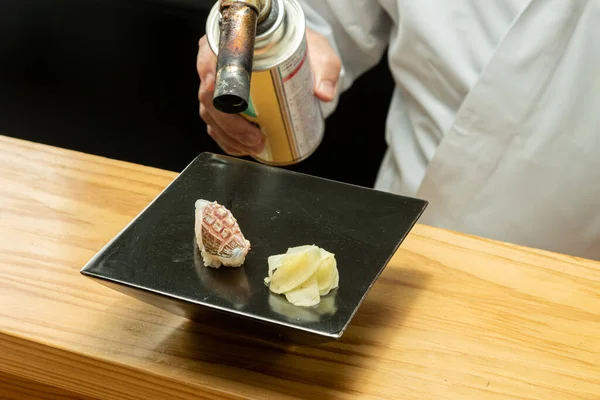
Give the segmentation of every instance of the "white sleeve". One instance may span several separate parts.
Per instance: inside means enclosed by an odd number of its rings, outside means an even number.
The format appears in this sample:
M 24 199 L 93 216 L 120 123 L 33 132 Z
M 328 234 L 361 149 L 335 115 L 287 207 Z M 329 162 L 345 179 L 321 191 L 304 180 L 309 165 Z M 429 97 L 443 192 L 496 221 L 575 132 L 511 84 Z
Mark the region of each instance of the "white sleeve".
M 362 74 L 379 63 L 389 42 L 392 24 L 389 16 L 377 0 L 299 0 L 305 14 L 307 27 L 325 36 L 339 56 L 342 62 L 342 70 L 338 90 L 338 98 L 330 103 L 321 103 L 325 116 L 329 116 L 336 108 L 339 95 L 351 87 L 354 81 Z

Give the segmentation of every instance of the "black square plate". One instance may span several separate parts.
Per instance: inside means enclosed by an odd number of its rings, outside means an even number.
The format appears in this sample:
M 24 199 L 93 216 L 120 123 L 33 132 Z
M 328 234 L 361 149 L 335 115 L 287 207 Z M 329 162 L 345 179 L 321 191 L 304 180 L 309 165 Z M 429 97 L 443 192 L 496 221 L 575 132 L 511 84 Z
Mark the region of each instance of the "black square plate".
M 427 202 L 315 177 L 257 163 L 203 152 L 122 231 L 105 246 L 80 272 L 87 276 L 100 279 L 102 283 L 160 307 L 194 319 L 208 317 L 202 313 L 218 311 L 231 315 L 236 321 L 242 319 L 257 321 L 264 328 L 292 331 L 328 339 L 340 338 L 368 292 L 388 262 L 427 206 Z M 284 296 L 272 294 L 262 280 L 268 275 L 267 257 L 271 255 L 285 253 L 288 247 L 314 244 L 335 254 L 339 272 L 339 288 L 322 298 L 318 306 L 311 308 L 296 307 L 287 302 Z M 246 237 L 251 243 L 251 249 L 242 268 L 204 268 L 195 242 L 194 227 L 195 203 L 197 199 L 217 201 L 231 210 Z

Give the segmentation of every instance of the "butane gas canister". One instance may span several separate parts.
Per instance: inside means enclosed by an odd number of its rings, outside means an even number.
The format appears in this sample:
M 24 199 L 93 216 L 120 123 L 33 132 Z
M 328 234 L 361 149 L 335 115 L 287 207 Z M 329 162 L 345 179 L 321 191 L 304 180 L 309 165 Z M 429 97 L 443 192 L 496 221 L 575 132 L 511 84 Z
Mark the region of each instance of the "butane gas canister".
M 260 26 L 256 33 L 251 77 L 250 94 L 247 108 L 241 115 L 246 119 L 259 127 L 265 138 L 265 150 L 255 158 L 260 162 L 271 165 L 290 165 L 304 160 L 318 148 L 324 135 L 325 124 L 319 99 L 315 97 L 313 78 L 307 50 L 305 16 L 299 3 L 295 0 L 272 0 L 271 19 L 268 29 L 261 31 Z M 214 54 L 218 56 L 221 18 L 219 1 L 209 13 L 206 29 L 208 42 Z

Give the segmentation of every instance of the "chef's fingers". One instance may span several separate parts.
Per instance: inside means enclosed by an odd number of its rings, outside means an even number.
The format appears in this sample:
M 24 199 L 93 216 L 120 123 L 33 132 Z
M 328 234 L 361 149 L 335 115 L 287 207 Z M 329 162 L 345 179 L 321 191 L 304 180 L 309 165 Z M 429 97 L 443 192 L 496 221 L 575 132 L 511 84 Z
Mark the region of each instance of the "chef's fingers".
M 238 148 L 236 143 L 232 142 L 230 138 L 226 135 L 218 128 L 211 125 L 207 125 L 207 132 L 212 139 L 218 144 L 220 148 L 228 154 L 234 156 L 245 156 L 249 154 L 242 149 Z
M 222 121 L 216 119 L 210 108 L 201 103 L 200 108 L 200 115 L 207 125 L 207 130 L 209 134 L 226 153 L 237 156 L 254 155 L 258 154 L 262 151 L 263 143 L 259 146 L 248 146 L 240 142 L 225 131 L 222 126 Z M 242 119 L 242 122 L 247 123 L 249 122 Z M 225 115 L 229 118 L 234 116 Z M 218 112 L 213 108 L 212 110 Z
M 326 37 L 308 28 L 306 31 L 308 48 L 311 66 L 315 80 L 315 94 L 321 101 L 330 102 L 335 98 L 341 70 L 341 63 L 340 59 L 330 44 Z
M 207 132 L 212 139 L 216 142 L 223 151 L 232 156 L 244 156 L 250 153 L 239 143 L 232 139 L 224 133 L 217 123 L 214 120 L 211 115 L 201 103 L 200 108 L 200 114 L 207 126 Z
M 212 100 L 213 92 L 201 87 L 199 97 L 201 106 L 200 111 L 202 119 L 207 123 L 217 127 L 232 140 L 238 143 L 238 147 L 244 148 L 248 154 L 258 154 L 264 149 L 264 138 L 261 131 L 255 126 L 240 116 L 239 115 L 223 113 L 215 109 L 212 104 Z
M 201 84 L 201 88 L 206 85 L 205 90 L 214 91 L 214 77 L 216 73 L 216 67 L 217 59 L 210 48 L 205 34 L 199 41 L 199 47 L 197 55 L 197 71 Z
M 237 156 L 246 155 L 248 154 L 240 143 L 235 142 L 225 134 L 203 104 L 201 104 L 199 113 L 201 117 L 205 122 L 207 127 L 207 132 L 211 138 L 213 138 L 218 145 L 228 154 Z
M 236 143 L 238 147 L 242 149 L 248 154 L 258 155 L 262 151 L 265 144 L 264 139 L 260 130 L 243 118 L 237 115 L 224 114 L 213 108 L 207 108 L 207 111 L 215 122 L 216 125 L 232 143 Z

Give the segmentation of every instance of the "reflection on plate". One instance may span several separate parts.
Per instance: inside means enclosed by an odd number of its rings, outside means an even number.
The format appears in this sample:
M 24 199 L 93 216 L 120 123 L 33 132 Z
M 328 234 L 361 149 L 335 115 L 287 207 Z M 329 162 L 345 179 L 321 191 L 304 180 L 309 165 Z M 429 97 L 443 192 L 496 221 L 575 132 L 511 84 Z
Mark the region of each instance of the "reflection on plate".
M 197 273 L 205 287 L 215 295 L 231 303 L 236 309 L 240 310 L 247 304 L 251 294 L 250 286 L 247 277 L 244 267 L 222 267 L 218 269 L 210 268 L 205 266 L 196 242 L 194 240 L 194 262 Z
M 322 298 L 319 304 L 313 307 L 304 307 L 296 306 L 288 302 L 284 296 L 271 293 L 268 300 L 271 310 L 285 317 L 290 322 L 296 322 L 300 321 L 305 322 L 319 322 L 322 316 L 327 315 L 335 315 L 337 310 L 336 303 L 337 290 L 330 293 L 326 296 Z

